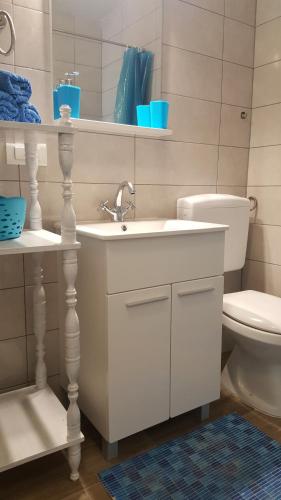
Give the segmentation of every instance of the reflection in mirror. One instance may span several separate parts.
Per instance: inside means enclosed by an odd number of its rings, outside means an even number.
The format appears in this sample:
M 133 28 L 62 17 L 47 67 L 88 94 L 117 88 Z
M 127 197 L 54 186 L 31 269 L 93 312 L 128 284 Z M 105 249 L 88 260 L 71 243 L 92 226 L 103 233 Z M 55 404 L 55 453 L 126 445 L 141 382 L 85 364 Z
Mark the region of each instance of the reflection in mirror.
M 130 124 L 136 124 L 136 104 L 145 104 L 152 99 L 160 99 L 161 90 L 161 15 L 160 0 L 71 0 L 52 0 L 53 16 L 53 83 L 54 89 L 66 79 L 73 79 L 73 84 L 81 88 L 81 97 L 80 118 Z M 75 73 L 67 78 L 65 73 Z M 67 104 L 61 100 L 59 104 Z M 62 99 L 66 100 L 65 92 Z

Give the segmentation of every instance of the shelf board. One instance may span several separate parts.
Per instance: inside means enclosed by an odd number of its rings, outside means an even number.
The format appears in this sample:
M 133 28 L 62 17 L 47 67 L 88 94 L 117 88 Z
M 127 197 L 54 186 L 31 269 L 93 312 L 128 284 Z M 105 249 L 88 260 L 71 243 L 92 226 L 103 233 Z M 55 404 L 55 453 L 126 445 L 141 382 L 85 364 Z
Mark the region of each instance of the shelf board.
M 78 249 L 81 246 L 79 242 L 72 244 L 66 244 L 61 242 L 61 236 L 59 235 L 42 229 L 38 231 L 24 230 L 19 238 L 4 241 L 0 241 L 0 255 L 20 254 L 31 253 L 55 251 Z
M 154 138 L 161 138 L 173 135 L 172 134 L 172 130 L 168 129 L 153 128 L 141 127 L 137 126 L 120 124 L 116 123 L 106 122 L 92 120 L 80 119 L 72 119 L 73 127 L 74 129 L 86 132 L 92 132 L 113 135 L 131 136 L 135 137 Z
M 23 143 L 26 141 L 37 142 L 39 143 L 46 142 L 46 135 L 62 133 L 74 134 L 78 131 L 72 126 L 62 126 L 59 121 L 51 124 L 44 124 L 24 123 L 13 121 L 6 121 L 0 120 L 0 142 L 19 143 Z
M 66 448 L 84 441 L 84 437 L 81 433 L 79 438 L 73 441 L 67 440 L 67 418 L 66 411 L 53 392 L 49 387 L 39 390 L 33 386 L 0 395 L 0 472 L 4 471 L 35 459 Z

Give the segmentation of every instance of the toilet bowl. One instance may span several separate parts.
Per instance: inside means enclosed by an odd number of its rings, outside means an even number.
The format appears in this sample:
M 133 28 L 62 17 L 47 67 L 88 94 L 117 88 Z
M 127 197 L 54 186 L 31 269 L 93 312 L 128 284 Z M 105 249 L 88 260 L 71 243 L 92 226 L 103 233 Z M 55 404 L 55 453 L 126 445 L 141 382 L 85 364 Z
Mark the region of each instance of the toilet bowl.
M 281 298 L 255 291 L 250 290 L 229 294 L 225 294 L 223 308 L 223 324 L 224 332 L 232 337 L 235 346 L 222 373 L 222 387 L 237 396 L 245 403 L 259 411 L 275 417 L 281 417 Z

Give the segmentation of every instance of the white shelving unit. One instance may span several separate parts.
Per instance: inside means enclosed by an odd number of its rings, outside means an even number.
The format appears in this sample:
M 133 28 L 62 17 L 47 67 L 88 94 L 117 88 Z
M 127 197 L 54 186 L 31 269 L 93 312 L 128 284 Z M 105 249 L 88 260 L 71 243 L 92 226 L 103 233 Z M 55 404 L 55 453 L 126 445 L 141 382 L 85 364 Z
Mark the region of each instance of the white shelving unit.
M 69 118 L 69 110 L 65 109 L 60 126 L 50 125 L 21 124 L 13 122 L 0 122 L 0 141 L 25 143 L 26 165 L 29 172 L 30 206 L 30 230 L 24 230 L 19 239 L 0 242 L 0 255 L 32 253 L 33 258 L 33 315 L 34 333 L 36 337 L 36 385 L 8 392 L 0 395 L 0 472 L 4 471 L 35 459 L 63 449 L 68 449 L 68 458 L 71 471 L 70 477 L 74 481 L 79 478 L 79 468 L 81 456 L 81 443 L 84 439 L 80 429 L 80 413 L 77 402 L 78 396 L 78 377 L 80 365 L 80 341 L 79 322 L 76 310 L 76 296 L 75 283 L 77 272 L 77 251 L 81 245 L 76 241 L 76 218 L 72 203 L 72 187 L 71 174 L 73 163 L 73 140 L 75 131 Z M 45 362 L 45 353 L 44 340 L 46 325 L 46 304 L 45 293 L 42 281 L 43 276 L 42 261 L 43 252 L 61 251 L 66 288 L 65 293 L 66 310 L 65 325 L 65 365 L 68 378 L 68 391 L 69 405 L 66 411 L 47 383 L 47 372 Z M 41 209 L 38 199 L 38 184 L 37 180 L 38 162 L 37 144 L 44 142 L 45 134 L 58 134 L 59 157 L 63 178 L 63 208 L 61 220 L 61 236 L 42 229 L 42 218 Z

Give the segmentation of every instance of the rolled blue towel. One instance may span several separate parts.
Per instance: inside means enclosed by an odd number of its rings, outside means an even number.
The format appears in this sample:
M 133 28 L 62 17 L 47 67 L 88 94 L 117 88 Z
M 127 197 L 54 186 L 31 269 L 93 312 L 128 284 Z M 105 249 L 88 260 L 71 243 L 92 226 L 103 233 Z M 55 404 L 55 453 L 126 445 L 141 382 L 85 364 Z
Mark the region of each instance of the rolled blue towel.
M 18 121 L 22 122 L 37 123 L 41 124 L 41 118 L 39 114 L 39 113 L 34 105 L 26 103 L 23 103 L 19 108 L 19 119 Z
M 4 91 L 13 96 L 15 99 L 18 105 L 25 103 L 27 103 L 31 96 L 32 92 L 31 84 L 25 77 L 9 72 L 0 70 L 0 90 Z
M 19 121 L 20 112 L 19 107 L 16 102 L 14 98 L 14 97 L 7 93 L 0 90 L 0 120 L 11 121 Z

